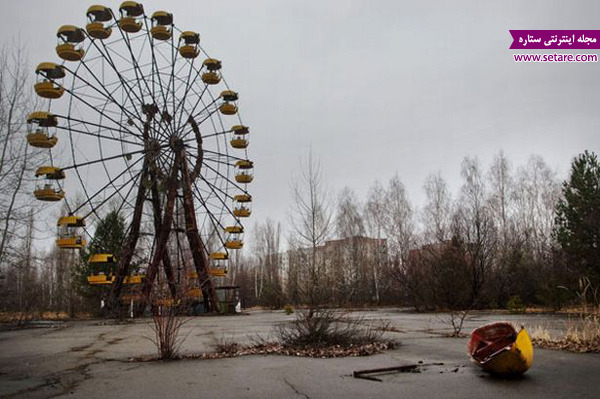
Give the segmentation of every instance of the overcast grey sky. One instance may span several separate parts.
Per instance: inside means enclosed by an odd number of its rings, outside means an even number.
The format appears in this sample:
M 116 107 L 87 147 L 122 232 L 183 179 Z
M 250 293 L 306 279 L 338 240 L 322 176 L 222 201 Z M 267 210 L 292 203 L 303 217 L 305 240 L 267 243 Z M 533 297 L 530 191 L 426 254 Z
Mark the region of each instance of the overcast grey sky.
M 471 1 L 332 1 L 235 0 L 223 1 L 142 1 L 148 14 L 160 9 L 172 12 L 178 29 L 199 31 L 204 49 L 223 61 L 223 71 L 230 86 L 240 93 L 240 111 L 244 122 L 251 127 L 249 154 L 255 161 L 256 178 L 250 189 L 254 197 L 254 213 L 250 224 L 268 217 L 285 222 L 290 202 L 289 179 L 310 147 L 321 163 L 332 192 L 349 185 L 363 198 L 375 178 L 384 182 L 398 172 L 415 204 L 423 201 L 422 185 L 427 174 L 440 170 L 455 193 L 460 184 L 460 161 L 466 155 L 477 155 L 486 167 L 497 152 L 503 150 L 515 167 L 526 162 L 530 154 L 539 154 L 564 178 L 572 157 L 585 149 L 600 150 L 599 63 L 514 63 L 509 29 L 599 29 L 600 1 L 509 1 L 493 2 Z M 32 68 L 40 61 L 55 60 L 56 30 L 61 24 L 85 25 L 85 9 L 96 1 L 32 1 L 6 1 L 0 33 L 5 41 L 18 41 L 29 50 Z M 102 2 L 117 11 L 120 1 Z

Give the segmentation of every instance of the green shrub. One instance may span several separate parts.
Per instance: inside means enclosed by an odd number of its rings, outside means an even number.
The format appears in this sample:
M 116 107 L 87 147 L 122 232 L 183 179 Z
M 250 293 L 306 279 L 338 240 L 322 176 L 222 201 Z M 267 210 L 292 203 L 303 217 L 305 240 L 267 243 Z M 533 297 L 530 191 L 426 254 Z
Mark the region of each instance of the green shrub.
M 507 303 L 507 309 L 508 309 L 510 313 L 516 314 L 520 314 L 525 313 L 526 307 L 521 298 L 519 295 L 513 295 L 515 296 L 511 296 Z

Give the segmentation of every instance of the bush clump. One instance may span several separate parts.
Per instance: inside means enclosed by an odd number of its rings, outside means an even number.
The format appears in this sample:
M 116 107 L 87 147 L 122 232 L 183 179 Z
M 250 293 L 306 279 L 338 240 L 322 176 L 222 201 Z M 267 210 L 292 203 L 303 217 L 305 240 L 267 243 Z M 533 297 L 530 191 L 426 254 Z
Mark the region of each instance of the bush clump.
M 276 330 L 276 335 L 282 345 L 289 347 L 303 348 L 308 347 L 316 348 L 320 347 L 337 346 L 347 347 L 352 346 L 364 345 L 382 341 L 382 336 L 385 330 L 384 328 L 376 328 L 365 324 L 361 318 L 352 318 L 345 314 L 326 309 L 314 309 L 306 311 L 298 312 L 295 320 L 278 326 Z
M 525 313 L 526 309 L 526 307 L 521 298 L 519 295 L 515 295 L 510 297 L 507 303 L 507 308 L 511 314 L 521 314 Z
M 290 315 L 294 313 L 294 309 L 291 304 L 286 304 L 284 307 L 284 311 L 286 315 Z

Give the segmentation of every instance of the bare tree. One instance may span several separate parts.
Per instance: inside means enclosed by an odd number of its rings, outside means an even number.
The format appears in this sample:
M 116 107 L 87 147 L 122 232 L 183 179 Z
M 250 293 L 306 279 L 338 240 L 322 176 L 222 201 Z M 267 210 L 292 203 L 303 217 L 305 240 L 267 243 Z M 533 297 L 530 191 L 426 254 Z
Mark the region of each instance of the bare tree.
M 314 159 L 311 151 L 308 155 L 306 162 L 301 164 L 301 174 L 293 178 L 292 190 L 293 202 L 291 214 L 291 224 L 293 236 L 290 246 L 298 253 L 294 256 L 307 276 L 307 283 L 303 289 L 311 308 L 319 306 L 323 299 L 323 290 L 320 277 L 325 271 L 325 261 L 323 251 L 319 251 L 319 247 L 323 245 L 330 235 L 332 222 L 332 212 L 326 189 L 320 164 Z
M 385 202 L 387 209 L 384 226 L 386 235 L 390 241 L 390 246 L 393 253 L 400 263 L 403 264 L 407 261 L 408 255 L 415 238 L 415 230 L 414 209 L 410 202 L 404 185 L 397 174 L 390 180 L 385 196 Z
M 426 195 L 426 202 L 422 212 L 422 219 L 424 227 L 424 231 L 425 241 L 432 243 L 434 242 L 441 243 L 451 238 L 451 223 L 452 219 L 451 215 L 452 209 L 451 197 L 445 181 L 439 172 L 436 174 L 430 174 L 426 179 L 424 186 L 423 185 Z
M 534 252 L 534 256 L 539 259 L 550 247 L 552 243 L 552 231 L 554 224 L 554 212 L 555 206 L 560 196 L 560 183 L 556 177 L 556 173 L 551 170 L 540 156 L 533 155 L 529 160 L 526 166 L 519 168 L 515 190 L 513 194 L 515 199 L 518 225 L 518 230 L 526 243 Z
M 36 158 L 40 157 L 40 151 L 33 151 L 25 139 L 25 124 L 28 113 L 35 110 L 36 99 L 33 95 L 28 64 L 21 46 L 17 45 L 13 50 L 5 46 L 0 49 L 0 267 L 5 266 L 18 245 L 18 241 L 24 238 L 27 227 L 27 214 L 31 206 L 32 201 L 31 188 L 33 169 L 36 165 Z
M 462 175 L 464 180 L 455 217 L 455 235 L 464 243 L 469 260 L 470 271 L 469 276 L 470 306 L 475 306 L 481 297 L 482 291 L 492 265 L 495 240 L 495 230 L 488 204 L 484 179 L 477 158 L 465 157 L 462 163 Z
M 369 189 L 367 200 L 364 206 L 363 212 L 365 229 L 369 236 L 380 240 L 383 236 L 384 232 L 385 215 L 387 211 L 385 200 L 385 192 L 378 180 Z M 382 289 L 390 288 L 389 279 L 386 279 L 382 276 L 389 274 L 387 258 L 387 245 L 375 254 L 374 263 L 371 269 L 373 277 L 374 293 L 375 301 L 380 304 L 381 298 L 381 293 Z
M 503 243 L 507 243 L 510 228 L 511 206 L 511 193 L 513 189 L 514 182 L 511 173 L 511 165 L 501 150 L 495 157 L 489 170 L 490 208 L 493 213 L 494 218 L 497 222 L 499 232 Z
M 282 263 L 280 249 L 280 237 L 281 227 L 279 223 L 276 223 L 268 217 L 264 223 L 255 225 L 255 233 L 254 252 L 257 258 L 257 263 L 254 269 L 255 279 L 255 295 L 257 299 L 261 300 L 265 305 L 276 308 L 280 308 L 284 302 L 281 278 Z
M 340 240 L 335 247 L 332 263 L 334 267 L 330 274 L 332 277 L 330 287 L 335 291 L 331 294 L 337 297 L 338 303 L 349 302 L 354 303 L 368 301 L 369 297 L 368 290 L 368 282 L 370 278 L 369 267 L 366 257 L 366 249 L 360 240 L 365 235 L 365 227 L 358 200 L 354 192 L 350 188 L 346 187 L 340 192 L 335 221 L 337 235 Z

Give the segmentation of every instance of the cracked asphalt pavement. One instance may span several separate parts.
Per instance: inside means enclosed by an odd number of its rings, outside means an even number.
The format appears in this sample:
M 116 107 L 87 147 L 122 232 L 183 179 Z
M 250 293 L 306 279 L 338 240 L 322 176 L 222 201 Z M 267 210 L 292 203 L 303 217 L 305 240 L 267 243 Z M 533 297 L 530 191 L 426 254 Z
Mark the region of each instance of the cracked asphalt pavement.
M 537 398 L 600 398 L 600 354 L 576 354 L 551 350 L 536 349 L 533 367 L 522 378 L 506 379 L 494 378 L 472 365 L 466 354 L 467 338 L 448 338 L 443 336 L 450 331 L 443 315 L 407 313 L 394 308 L 354 312 L 366 321 L 388 321 L 393 329 L 385 335 L 400 342 L 398 349 L 367 357 L 320 359 L 271 355 L 257 355 L 212 360 L 188 359 L 167 362 L 134 360 L 141 357 L 151 357 L 156 355 L 149 318 L 121 324 L 102 320 L 46 324 L 41 328 L 0 331 L 0 397 L 21 397 L 42 398 L 68 396 L 74 398 L 166 398 L 263 398 L 267 397 L 330 398 L 395 397 L 444 398 L 518 397 Z M 249 345 L 258 334 L 266 338 L 277 323 L 294 319 L 282 312 L 254 311 L 246 315 L 222 317 L 210 316 L 190 319 L 181 330 L 186 339 L 180 349 L 185 356 L 213 351 L 220 339 Z M 551 332 L 564 331 L 571 323 L 566 317 L 551 315 L 509 315 L 477 312 L 465 325 L 464 332 L 491 321 L 508 320 L 532 329 L 540 326 Z M 417 368 L 409 373 L 393 373 L 377 376 L 381 381 L 352 378 L 352 371 L 417 364 Z

